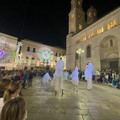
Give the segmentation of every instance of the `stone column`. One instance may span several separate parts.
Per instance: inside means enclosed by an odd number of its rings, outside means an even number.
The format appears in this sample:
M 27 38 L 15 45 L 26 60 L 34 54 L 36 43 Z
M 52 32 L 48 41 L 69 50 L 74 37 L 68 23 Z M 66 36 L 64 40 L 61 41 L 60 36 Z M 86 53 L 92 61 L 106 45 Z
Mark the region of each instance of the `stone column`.
M 74 47 L 72 39 L 73 33 L 71 33 L 67 35 L 66 44 L 66 69 L 68 70 L 72 69 L 73 65 L 74 54 L 73 49 Z
M 100 57 L 100 46 L 95 46 L 93 50 L 92 60 L 95 70 L 99 70 L 97 69 L 101 70 L 101 66 Z
M 118 63 L 119 75 L 120 73 L 120 40 L 118 40 L 118 53 L 119 57 L 118 55 L 119 60 Z

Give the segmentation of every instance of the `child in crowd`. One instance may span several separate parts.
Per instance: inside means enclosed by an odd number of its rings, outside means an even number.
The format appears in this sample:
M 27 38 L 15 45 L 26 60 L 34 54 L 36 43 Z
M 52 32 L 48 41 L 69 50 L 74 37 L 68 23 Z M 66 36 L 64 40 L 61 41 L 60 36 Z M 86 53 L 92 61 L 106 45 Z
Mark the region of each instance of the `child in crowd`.
M 0 117 L 0 120 L 26 120 L 27 118 L 27 112 L 25 107 L 25 103 L 24 99 L 20 97 L 16 97 L 16 98 L 10 100 L 3 106 Z

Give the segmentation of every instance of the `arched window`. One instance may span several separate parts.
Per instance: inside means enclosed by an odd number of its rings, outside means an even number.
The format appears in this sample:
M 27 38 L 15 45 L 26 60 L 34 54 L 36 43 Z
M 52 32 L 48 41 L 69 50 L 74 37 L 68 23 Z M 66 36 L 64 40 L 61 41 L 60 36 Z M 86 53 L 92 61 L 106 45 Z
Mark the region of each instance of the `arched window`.
M 78 53 L 75 54 L 75 59 L 78 60 Z
M 113 40 L 111 38 L 110 42 L 110 46 L 113 46 Z
M 87 47 L 86 53 L 87 51 L 86 56 L 88 58 L 92 57 L 91 56 L 91 46 L 90 45 L 88 46 Z

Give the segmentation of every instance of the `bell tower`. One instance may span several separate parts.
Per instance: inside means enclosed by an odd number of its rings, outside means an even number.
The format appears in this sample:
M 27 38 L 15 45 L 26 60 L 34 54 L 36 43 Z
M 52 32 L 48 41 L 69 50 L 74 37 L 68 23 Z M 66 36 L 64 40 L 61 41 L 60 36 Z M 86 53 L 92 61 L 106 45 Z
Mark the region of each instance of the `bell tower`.
M 75 34 L 82 30 L 84 28 L 85 24 L 85 12 L 83 10 L 82 5 L 82 1 L 84 0 L 71 0 L 71 10 L 69 14 L 69 33 L 74 33 Z
M 87 24 L 89 25 L 93 23 L 97 20 L 97 13 L 96 9 L 92 6 L 87 10 Z

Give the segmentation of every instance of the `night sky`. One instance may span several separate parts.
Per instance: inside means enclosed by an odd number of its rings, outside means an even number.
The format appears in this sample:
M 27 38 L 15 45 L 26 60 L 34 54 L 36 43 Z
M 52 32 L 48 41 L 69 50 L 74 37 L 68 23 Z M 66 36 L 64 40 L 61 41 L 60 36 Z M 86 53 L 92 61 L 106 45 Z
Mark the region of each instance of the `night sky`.
M 42 43 L 54 46 L 57 46 L 65 48 L 66 44 L 66 36 L 68 33 L 68 14 L 70 11 L 70 1 L 72 0 L 0 0 L 0 32 L 8 34 L 13 36 L 18 37 L 21 39 L 28 39 L 41 42 Z M 120 0 L 83 0 L 83 8 L 85 12 L 92 4 L 97 10 L 98 14 L 98 18 L 100 18 L 105 15 L 119 6 L 120 6 Z

